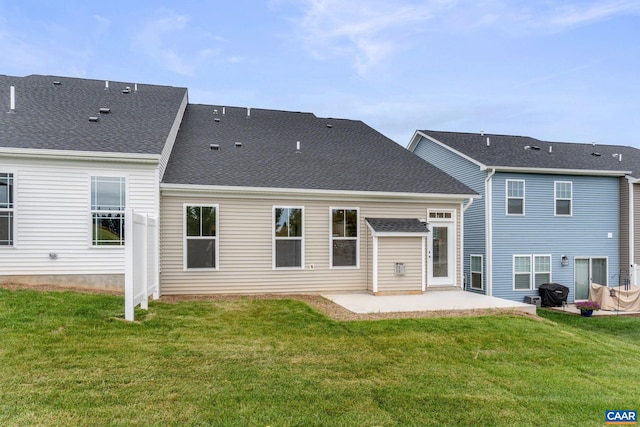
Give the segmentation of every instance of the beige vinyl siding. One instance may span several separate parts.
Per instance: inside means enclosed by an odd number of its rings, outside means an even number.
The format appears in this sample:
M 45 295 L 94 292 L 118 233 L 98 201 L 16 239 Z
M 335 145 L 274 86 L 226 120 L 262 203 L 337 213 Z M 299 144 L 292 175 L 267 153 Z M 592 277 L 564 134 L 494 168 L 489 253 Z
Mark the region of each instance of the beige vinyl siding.
M 415 291 L 420 292 L 422 289 L 422 265 L 423 261 L 422 242 L 422 237 L 378 237 L 378 292 L 396 292 Z M 395 263 L 400 262 L 405 263 L 406 273 L 404 276 L 395 276 Z
M 367 276 L 368 265 L 371 261 L 371 240 L 367 235 L 365 217 L 425 218 L 429 203 L 400 203 L 347 200 L 324 200 L 297 198 L 253 198 L 176 195 L 165 191 L 161 198 L 161 290 L 163 294 L 186 294 L 349 291 L 365 290 L 371 286 L 371 278 Z M 219 271 L 185 271 L 183 257 L 183 207 L 185 203 L 196 205 L 219 204 Z M 273 269 L 272 251 L 273 237 L 273 206 L 304 206 L 304 269 Z M 360 207 L 360 268 L 330 268 L 329 221 L 330 207 L 337 206 Z M 457 209 L 461 205 L 448 203 L 439 206 L 450 209 Z
M 109 162 L 5 158 L 0 163 L 0 170 L 14 172 L 14 188 L 16 229 L 14 247 L 0 247 L 0 276 L 45 275 L 104 275 L 124 273 L 124 247 L 91 247 L 90 184 L 91 176 L 126 176 L 128 206 L 145 213 L 157 214 L 156 166 L 150 165 L 120 164 Z M 49 252 L 58 253 L 57 259 L 50 259 Z

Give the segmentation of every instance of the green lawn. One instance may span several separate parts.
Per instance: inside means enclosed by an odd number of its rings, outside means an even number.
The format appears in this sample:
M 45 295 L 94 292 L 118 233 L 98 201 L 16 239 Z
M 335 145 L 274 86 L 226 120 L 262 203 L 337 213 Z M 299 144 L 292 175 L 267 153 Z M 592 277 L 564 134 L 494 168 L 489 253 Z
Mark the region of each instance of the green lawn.
M 499 316 L 339 322 L 326 317 L 299 301 L 242 299 L 219 301 L 151 302 L 149 312 L 136 310 L 137 323 L 123 322 L 123 297 L 67 292 L 45 292 L 0 289 L 0 426 L 198 425 L 243 426 L 396 426 L 404 425 L 541 426 L 603 426 L 605 409 L 640 409 L 640 318 L 584 318 L 541 310 L 541 319 L 513 316 Z

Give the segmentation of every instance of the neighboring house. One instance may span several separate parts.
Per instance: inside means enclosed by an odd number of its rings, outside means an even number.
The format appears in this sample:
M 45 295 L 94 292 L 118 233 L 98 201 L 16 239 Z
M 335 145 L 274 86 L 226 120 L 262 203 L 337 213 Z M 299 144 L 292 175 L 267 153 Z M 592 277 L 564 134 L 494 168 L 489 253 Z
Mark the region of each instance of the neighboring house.
M 615 286 L 634 276 L 634 265 L 640 262 L 635 249 L 639 245 L 637 217 L 640 206 L 639 176 L 640 152 L 632 147 L 549 142 L 527 137 L 418 130 L 411 141 L 408 149 L 467 185 L 483 196 L 466 211 L 464 226 L 464 269 L 465 285 L 468 290 L 522 302 L 524 297 L 538 294 L 537 289 L 542 283 L 553 282 L 562 284 L 570 288 L 569 301 L 587 299 L 590 282 Z
M 188 104 L 161 187 L 161 286 L 163 294 L 355 291 L 368 290 L 375 294 L 398 293 L 419 293 L 437 286 L 462 287 L 462 222 L 465 209 L 478 194 L 359 121 L 318 117 L 309 113 Z
M 0 283 L 48 284 L 122 289 L 124 280 L 124 245 L 129 236 L 124 236 L 124 209 L 132 208 L 141 213 L 159 216 L 159 187 L 187 102 L 187 89 L 181 88 L 36 75 L 24 77 L 0 76 Z

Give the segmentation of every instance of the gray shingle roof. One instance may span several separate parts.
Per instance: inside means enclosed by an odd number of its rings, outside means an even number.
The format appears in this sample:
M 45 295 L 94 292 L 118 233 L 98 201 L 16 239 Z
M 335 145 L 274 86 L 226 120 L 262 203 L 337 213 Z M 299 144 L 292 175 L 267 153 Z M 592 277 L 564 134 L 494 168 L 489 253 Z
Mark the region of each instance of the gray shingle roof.
M 411 233 L 423 233 L 428 232 L 427 224 L 417 219 L 389 218 L 365 218 L 374 231 L 379 232 L 388 232 Z
M 397 192 L 471 195 L 475 193 L 463 184 L 429 164 L 360 121 L 340 119 L 318 118 L 314 114 L 260 109 L 251 109 L 249 118 L 246 108 L 188 104 L 164 178 L 165 183 L 179 184 L 359 191 Z M 217 144 L 219 149 L 211 151 L 210 144 Z M 296 142 L 300 140 L 300 152 L 296 150 Z M 242 143 L 242 147 L 236 147 L 236 142 Z
M 105 81 L 38 75 L 15 77 L 0 75 L 0 147 L 150 154 L 160 154 L 186 93 L 186 88 L 138 84 L 136 93 L 134 83 L 109 82 L 109 89 L 105 91 Z M 10 112 L 10 85 L 15 87 L 15 112 Z M 110 108 L 110 114 L 100 114 L 100 108 Z M 99 117 L 99 122 L 90 122 L 88 117 Z M 130 93 L 121 93 L 126 87 L 130 87 Z
M 421 132 L 487 166 L 494 167 L 512 167 L 573 170 L 596 171 L 619 171 L 620 173 L 632 171 L 635 176 L 640 176 L 640 150 L 628 146 L 553 142 L 543 141 L 529 137 L 491 134 L 446 132 L 427 130 L 421 130 Z M 622 161 L 613 154 L 622 154 Z M 485 142 L 489 137 L 490 145 Z

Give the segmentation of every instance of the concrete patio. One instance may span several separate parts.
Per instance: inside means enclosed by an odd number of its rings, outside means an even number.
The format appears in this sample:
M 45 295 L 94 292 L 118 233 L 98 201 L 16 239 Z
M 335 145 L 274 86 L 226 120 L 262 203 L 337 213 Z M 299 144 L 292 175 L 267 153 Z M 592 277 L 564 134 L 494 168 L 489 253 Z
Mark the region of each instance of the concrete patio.
M 489 296 L 458 290 L 434 291 L 430 290 L 419 295 L 400 295 L 374 296 L 368 293 L 323 294 L 322 296 L 354 313 L 362 314 L 381 313 L 427 311 L 483 310 L 516 311 L 536 315 L 536 306 Z

